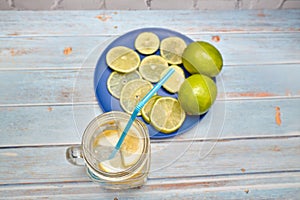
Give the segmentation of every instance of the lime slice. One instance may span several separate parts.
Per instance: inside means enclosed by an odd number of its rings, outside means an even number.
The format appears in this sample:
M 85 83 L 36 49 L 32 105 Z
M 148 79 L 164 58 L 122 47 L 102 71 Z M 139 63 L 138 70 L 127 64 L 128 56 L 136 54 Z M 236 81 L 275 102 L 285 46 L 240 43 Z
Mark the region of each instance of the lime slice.
M 159 37 L 155 34 L 151 32 L 143 32 L 139 34 L 136 39 L 134 45 L 137 51 L 143 54 L 147 55 L 155 53 L 158 50 L 160 43 Z
M 181 126 L 185 119 L 185 113 L 177 99 L 170 97 L 162 97 L 157 100 L 156 101 L 153 106 L 150 115 L 151 125 L 156 129 L 161 132 L 165 133 L 169 133 L 173 132 L 179 128 Z
M 178 37 L 169 37 L 162 40 L 160 46 L 160 55 L 166 59 L 168 63 L 173 64 L 181 64 L 182 62 L 182 55 L 184 50 L 187 46 L 184 40 Z
M 162 96 L 155 96 L 151 97 L 148 101 L 143 107 L 141 110 L 141 113 L 144 120 L 148 123 L 150 123 L 150 114 L 153 106 L 157 99 L 158 99 Z
M 120 97 L 121 91 L 125 84 L 130 81 L 133 80 L 142 78 L 138 71 L 135 70 L 135 71 L 128 73 L 120 73 L 115 71 L 111 73 L 107 81 L 107 86 L 108 90 L 114 97 L 119 99 Z
M 168 92 L 173 93 L 174 93 L 178 92 L 181 85 L 184 82 L 185 78 L 184 72 L 182 68 L 176 65 L 172 65 L 169 67 L 174 68 L 175 71 L 170 77 L 163 85 L 163 89 L 164 87 Z M 162 77 L 167 73 L 169 69 L 167 69 L 161 74 L 161 78 Z
M 138 54 L 133 50 L 124 46 L 116 46 L 118 47 L 113 47 L 113 48 L 109 50 L 106 56 L 106 61 L 109 67 L 116 71 L 123 73 L 128 73 L 137 69 L 140 63 L 140 58 Z
M 130 81 L 126 84 L 124 86 L 121 92 L 120 98 L 120 102 L 121 106 L 124 110 L 126 112 L 130 114 L 132 114 L 132 113 L 137 105 L 142 99 L 153 87 L 153 85 L 148 81 L 141 79 L 136 79 L 131 81 Z M 140 115 L 141 115 L 141 113 L 137 114 Z
M 139 69 L 139 71 L 143 78 L 153 83 L 157 82 L 160 80 L 161 74 L 164 70 L 168 68 L 168 62 L 162 57 L 158 55 L 152 55 L 144 58 L 141 62 Z

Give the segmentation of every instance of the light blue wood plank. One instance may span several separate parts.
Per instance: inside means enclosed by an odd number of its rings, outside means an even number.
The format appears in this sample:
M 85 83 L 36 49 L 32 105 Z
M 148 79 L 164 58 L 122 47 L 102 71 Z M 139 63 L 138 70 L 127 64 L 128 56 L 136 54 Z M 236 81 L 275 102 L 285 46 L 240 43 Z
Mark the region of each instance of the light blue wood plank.
M 151 172 L 151 177 L 162 177 L 166 178 L 182 176 L 182 177 L 198 175 L 213 175 L 243 173 L 244 169 L 246 173 L 253 173 L 262 172 L 269 173 L 273 171 L 280 171 L 299 170 L 300 166 L 300 158 L 294 155 L 299 155 L 300 151 L 299 138 L 269 139 L 240 140 L 219 142 L 212 148 L 204 148 L 207 146 L 212 147 L 212 144 L 197 142 L 192 143 L 188 149 L 186 143 L 172 143 L 168 144 L 160 143 L 154 145 L 152 157 L 151 169 L 156 171 Z M 160 151 L 156 152 L 157 147 Z M 186 149 L 183 153 L 182 151 Z
M 266 173 L 287 172 L 300 171 L 300 157 L 294 156 L 300 154 L 300 137 L 294 138 L 290 138 L 237 140 L 220 142 L 217 143 L 212 150 L 205 149 L 201 149 L 202 144 L 199 141 L 191 142 L 155 143 L 151 143 L 151 167 L 149 177 L 161 179 L 200 176 L 200 177 L 221 175 Z M 73 166 L 66 161 L 65 156 L 66 146 L 59 147 L 14 148 L 0 149 L 0 185 L 27 183 L 71 182 L 83 181 L 89 181 L 83 168 Z M 209 151 L 205 157 L 198 157 L 203 151 Z
M 82 64 L 93 49 L 97 46 L 109 41 L 112 37 L 108 37 L 102 36 L 104 37 L 23 37 L 15 38 L 11 37 L 7 38 L 0 38 L 0 53 L 1 69 L 34 69 L 45 68 L 49 69 L 72 68 L 80 68 Z M 69 55 L 64 54 L 64 49 L 69 47 L 73 48 Z M 88 67 L 95 67 L 95 65 L 91 65 L 93 66 Z
M 113 35 L 122 34 L 130 30 L 142 27 L 166 27 L 180 31 L 185 34 L 189 33 L 191 34 L 207 32 L 252 32 L 271 31 L 298 32 L 300 27 L 299 20 L 299 10 L 257 11 L 206 11 L 188 10 L 175 12 L 170 10 L 168 11 L 88 11 L 52 11 L 34 12 L 28 11 L 18 12 L 2 11 L 0 15 L 0 24 L 1 36 L 48 35 Z M 102 17 L 102 21 L 95 17 L 99 15 Z
M 1 104 L 5 103 L 5 102 L 13 104 L 16 103 L 24 103 L 26 102 L 30 104 L 37 103 L 67 103 L 65 102 L 72 103 L 73 90 L 73 86 L 75 82 L 78 71 L 74 70 L 58 70 L 41 71 L 35 70 L 37 71 L 1 71 L 0 73 L 1 87 L 0 91 L 1 95 L 0 100 Z M 89 99 L 89 101 L 95 98 L 93 92 L 93 85 L 86 85 L 86 88 L 89 88 L 88 93 L 82 91 L 82 93 L 76 93 L 79 99 Z M 82 80 L 82 84 L 86 84 L 90 82 Z M 86 79 L 92 77 L 85 77 Z M 83 97 L 79 96 L 83 95 Z
M 265 100 L 259 101 L 255 100 L 233 101 L 217 101 L 202 121 L 193 129 L 185 133 L 174 138 L 159 140 L 153 140 L 152 142 L 157 143 L 161 142 L 206 140 L 227 139 L 255 138 L 300 136 L 300 126 L 299 122 L 300 116 L 300 110 L 298 109 L 300 105 L 300 99 L 278 99 L 276 100 Z M 89 122 L 101 112 L 100 108 L 96 105 L 43 106 L 23 107 L 4 107 L 0 108 L 0 120 L 1 118 L 0 128 L 1 132 L 0 137 L 0 147 L 42 145 L 55 145 L 80 143 L 82 134 Z M 281 119 L 281 125 L 277 124 L 275 119 L 276 115 L 276 107 L 280 107 Z M 212 143 L 205 143 L 207 148 L 211 148 Z
M 298 76 L 300 73 L 300 64 L 292 64 L 290 65 L 254 66 L 254 65 L 247 66 L 235 68 L 235 67 L 230 68 L 225 68 L 220 77 L 224 84 L 225 98 L 237 98 L 244 99 L 242 98 L 279 97 L 299 97 L 300 93 L 300 82 Z M 223 97 L 222 91 L 219 92 L 219 98 Z
M 44 197 L 55 199 L 99 199 L 99 197 L 109 199 L 160 199 L 164 196 L 164 199 L 199 199 L 197 198 L 229 199 L 293 199 L 299 195 L 299 173 L 295 172 L 293 173 L 279 173 L 264 175 L 259 174 L 255 175 L 239 175 L 212 177 L 201 177 L 170 179 L 150 179 L 143 187 L 136 189 L 132 189 L 128 191 L 116 191 L 106 190 L 91 182 L 67 183 L 44 184 L 36 185 L 17 185 L 2 187 L 0 190 L 4 197 L 11 198 L 28 198 L 32 199 Z
M 84 70 L 50 70 L 0 71 L 1 88 L 0 105 L 9 105 L 44 104 L 85 103 L 96 102 L 93 87 L 93 79 L 94 69 L 88 69 Z M 217 78 L 217 85 L 219 89 L 218 99 L 252 99 L 286 97 L 299 97 L 300 93 L 300 79 L 297 77 L 300 72 L 300 68 L 298 64 L 285 64 L 283 65 L 264 66 L 258 65 L 231 67 L 225 67 L 221 73 Z
M 0 125 L 1 134 L 0 135 L 1 146 L 38 145 L 55 145 L 80 143 L 82 134 L 84 129 L 93 118 L 102 112 L 98 106 L 73 106 L 75 107 L 69 106 L 51 106 L 29 107 L 14 107 L 0 108 L 0 117 L 2 121 Z
M 10 37 L 0 38 L 0 69 L 12 70 L 19 69 L 52 69 L 75 68 L 85 67 L 94 68 L 101 52 L 115 37 L 103 36 L 99 37 L 91 36 L 82 37 Z M 258 33 L 254 34 L 217 34 L 221 38 L 219 42 L 212 41 L 215 34 L 206 34 L 186 35 L 196 41 L 203 40 L 211 43 L 219 49 L 224 59 L 224 64 L 232 66 L 260 64 L 300 63 L 300 33 L 279 33 L 275 34 L 267 33 Z M 72 52 L 68 55 L 64 55 L 63 50 L 68 47 L 72 47 Z

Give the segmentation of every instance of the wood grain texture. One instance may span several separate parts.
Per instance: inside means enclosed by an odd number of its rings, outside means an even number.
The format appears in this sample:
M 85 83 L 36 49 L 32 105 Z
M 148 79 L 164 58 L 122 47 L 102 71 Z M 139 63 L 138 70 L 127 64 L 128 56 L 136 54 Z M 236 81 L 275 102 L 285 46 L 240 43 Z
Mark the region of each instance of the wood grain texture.
M 202 142 L 185 142 L 155 143 L 151 144 L 151 167 L 149 177 L 163 179 L 196 176 L 209 176 L 252 173 L 262 173 L 286 171 L 295 171 L 299 170 L 300 164 L 300 158 L 295 156 L 300 154 L 300 137 L 289 138 L 240 140 L 226 141 L 222 142 L 208 141 L 217 144 L 209 149 L 203 148 Z M 1 163 L 0 172 L 0 185 L 27 183 L 69 182 L 88 181 L 84 168 L 73 166 L 67 162 L 64 156 L 67 147 L 62 146 L 60 147 L 14 148 L 0 149 L 0 159 Z
M 75 35 L 118 35 L 136 28 L 145 27 L 167 27 L 183 33 L 197 34 L 207 32 L 234 32 L 241 33 L 270 31 L 275 32 L 281 31 L 288 32 L 298 32 L 300 27 L 299 20 L 299 10 L 275 11 L 238 11 L 175 11 L 119 11 L 108 11 L 67 11 L 43 11 L 38 13 L 30 11 L 17 12 L 2 11 L 0 15 L 0 22 L 1 32 L 0 36 L 49 36 L 62 35 L 66 36 Z M 100 20 L 96 17 L 101 15 L 108 20 Z M 31 23 L 24 23 L 23 19 Z
M 0 199 L 16 198 L 21 199 L 39 199 L 43 198 L 60 199 L 124 199 L 295 199 L 300 195 L 300 123 L 300 82 L 299 78 L 300 70 L 300 10 L 211 11 L 105 11 L 45 11 L 41 12 L 23 11 L 0 11 L 0 183 Z M 191 130 L 174 138 L 155 140 L 151 140 L 152 157 L 149 181 L 142 188 L 125 191 L 108 191 L 89 181 L 83 168 L 73 166 L 65 160 L 65 151 L 68 146 L 80 143 L 81 135 L 90 120 L 102 112 L 96 102 L 93 89 L 93 76 L 95 64 L 99 56 L 99 50 L 114 38 L 131 30 L 143 27 L 161 27 L 175 30 L 184 34 L 195 40 L 203 40 L 214 44 L 221 52 L 224 58 L 224 68 L 217 81 L 219 91 L 217 101 L 202 121 Z
M 44 198 L 59 199 L 99 199 L 99 196 L 106 199 L 112 199 L 116 198 L 121 199 L 192 199 L 199 198 L 218 199 L 221 197 L 224 199 L 292 199 L 296 196 L 299 196 L 299 172 L 281 172 L 283 173 L 263 174 L 249 174 L 225 176 L 205 177 L 193 177 L 166 179 L 149 179 L 143 187 L 130 190 L 130 194 L 126 191 L 117 191 L 105 190 L 96 184 L 88 181 L 63 183 L 48 183 L 33 185 L 29 184 L 25 185 L 19 185 L 5 186 L 0 188 L 0 193 L 7 197 L 38 199 Z
M 107 37 L 104 36 L 100 37 L 10 37 L 0 38 L 0 51 L 1 69 L 11 70 L 20 69 L 62 69 L 66 68 L 69 69 L 80 68 L 84 62 L 86 58 L 95 47 L 104 43 L 108 43 L 113 37 Z M 69 47 L 73 49 L 68 55 L 64 54 L 64 49 Z
M 94 68 L 100 54 L 107 45 L 118 36 L 91 36 L 53 37 L 31 37 L 0 37 L 0 70 L 49 69 L 67 69 Z M 200 33 L 195 35 L 187 32 L 187 36 L 196 41 L 200 40 L 209 42 L 216 46 L 223 55 L 225 67 L 228 65 L 232 66 L 265 64 L 275 64 L 300 63 L 299 53 L 300 55 L 300 33 L 279 33 L 273 34 L 269 33 L 241 34 L 225 34 L 217 33 L 206 34 Z M 63 50 L 68 47 L 72 47 L 72 52 L 68 55 L 64 55 Z M 213 40 L 214 36 L 220 37 L 218 42 Z
M 0 91 L 1 94 L 0 99 L 0 105 L 29 104 L 50 104 L 79 103 L 96 102 L 93 83 L 94 69 L 87 69 L 85 70 L 34 70 L 0 71 L 0 78 L 2 81 Z M 218 99 L 247 99 L 288 97 L 299 97 L 300 93 L 300 79 L 297 78 L 300 72 L 300 68 L 298 64 L 286 64 L 282 65 L 265 66 L 257 65 L 233 67 L 224 67 L 221 74 L 217 78 L 217 85 L 219 90 L 218 95 Z M 30 91 L 35 91 L 34 93 Z
M 174 138 L 159 140 L 153 140 L 153 143 L 178 141 L 215 140 L 219 139 L 221 140 L 228 139 L 253 138 L 300 136 L 300 124 L 298 123 L 300 118 L 300 110 L 298 109 L 300 104 L 300 99 L 283 100 L 281 99 L 254 101 L 250 100 L 236 101 L 217 101 L 200 123 L 191 130 Z M 0 107 L 0 116 L 1 120 L 0 127 L 1 132 L 0 137 L 0 147 L 19 146 L 58 145 L 80 143 L 81 137 L 86 127 L 91 120 L 102 112 L 97 104 L 92 105 L 44 106 Z M 279 126 L 276 122 L 276 107 L 280 108 L 282 124 Z

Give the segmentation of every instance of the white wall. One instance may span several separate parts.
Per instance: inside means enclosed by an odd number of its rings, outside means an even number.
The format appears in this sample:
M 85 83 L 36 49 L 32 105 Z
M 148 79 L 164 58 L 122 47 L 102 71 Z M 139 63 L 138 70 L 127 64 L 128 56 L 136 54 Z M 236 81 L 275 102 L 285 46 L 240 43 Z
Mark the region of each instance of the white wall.
M 78 9 L 85 10 L 105 9 L 118 10 L 130 10 L 153 9 L 188 9 L 211 10 L 222 10 L 245 9 L 300 9 L 300 0 L 0 0 L 0 10 L 80 10 Z

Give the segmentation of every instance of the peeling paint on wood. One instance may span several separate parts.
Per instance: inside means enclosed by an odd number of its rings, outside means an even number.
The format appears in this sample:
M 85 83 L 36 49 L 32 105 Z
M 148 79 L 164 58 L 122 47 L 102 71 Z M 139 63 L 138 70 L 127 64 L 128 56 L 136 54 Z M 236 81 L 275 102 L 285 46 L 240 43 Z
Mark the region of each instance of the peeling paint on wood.
M 276 106 L 275 109 L 276 112 L 275 117 L 276 124 L 279 126 L 281 125 L 281 116 L 280 107 Z
M 214 36 L 212 36 L 212 41 L 217 42 L 221 41 L 220 40 L 220 36 L 216 35 Z
M 65 55 L 68 55 L 72 53 L 72 47 L 66 47 L 63 52 Z
M 226 97 L 269 97 L 276 96 L 278 95 L 268 92 L 244 92 L 242 93 L 226 93 Z
M 112 18 L 112 17 L 108 15 L 103 14 L 101 15 L 97 15 L 96 18 L 99 19 L 99 20 L 104 22 Z

